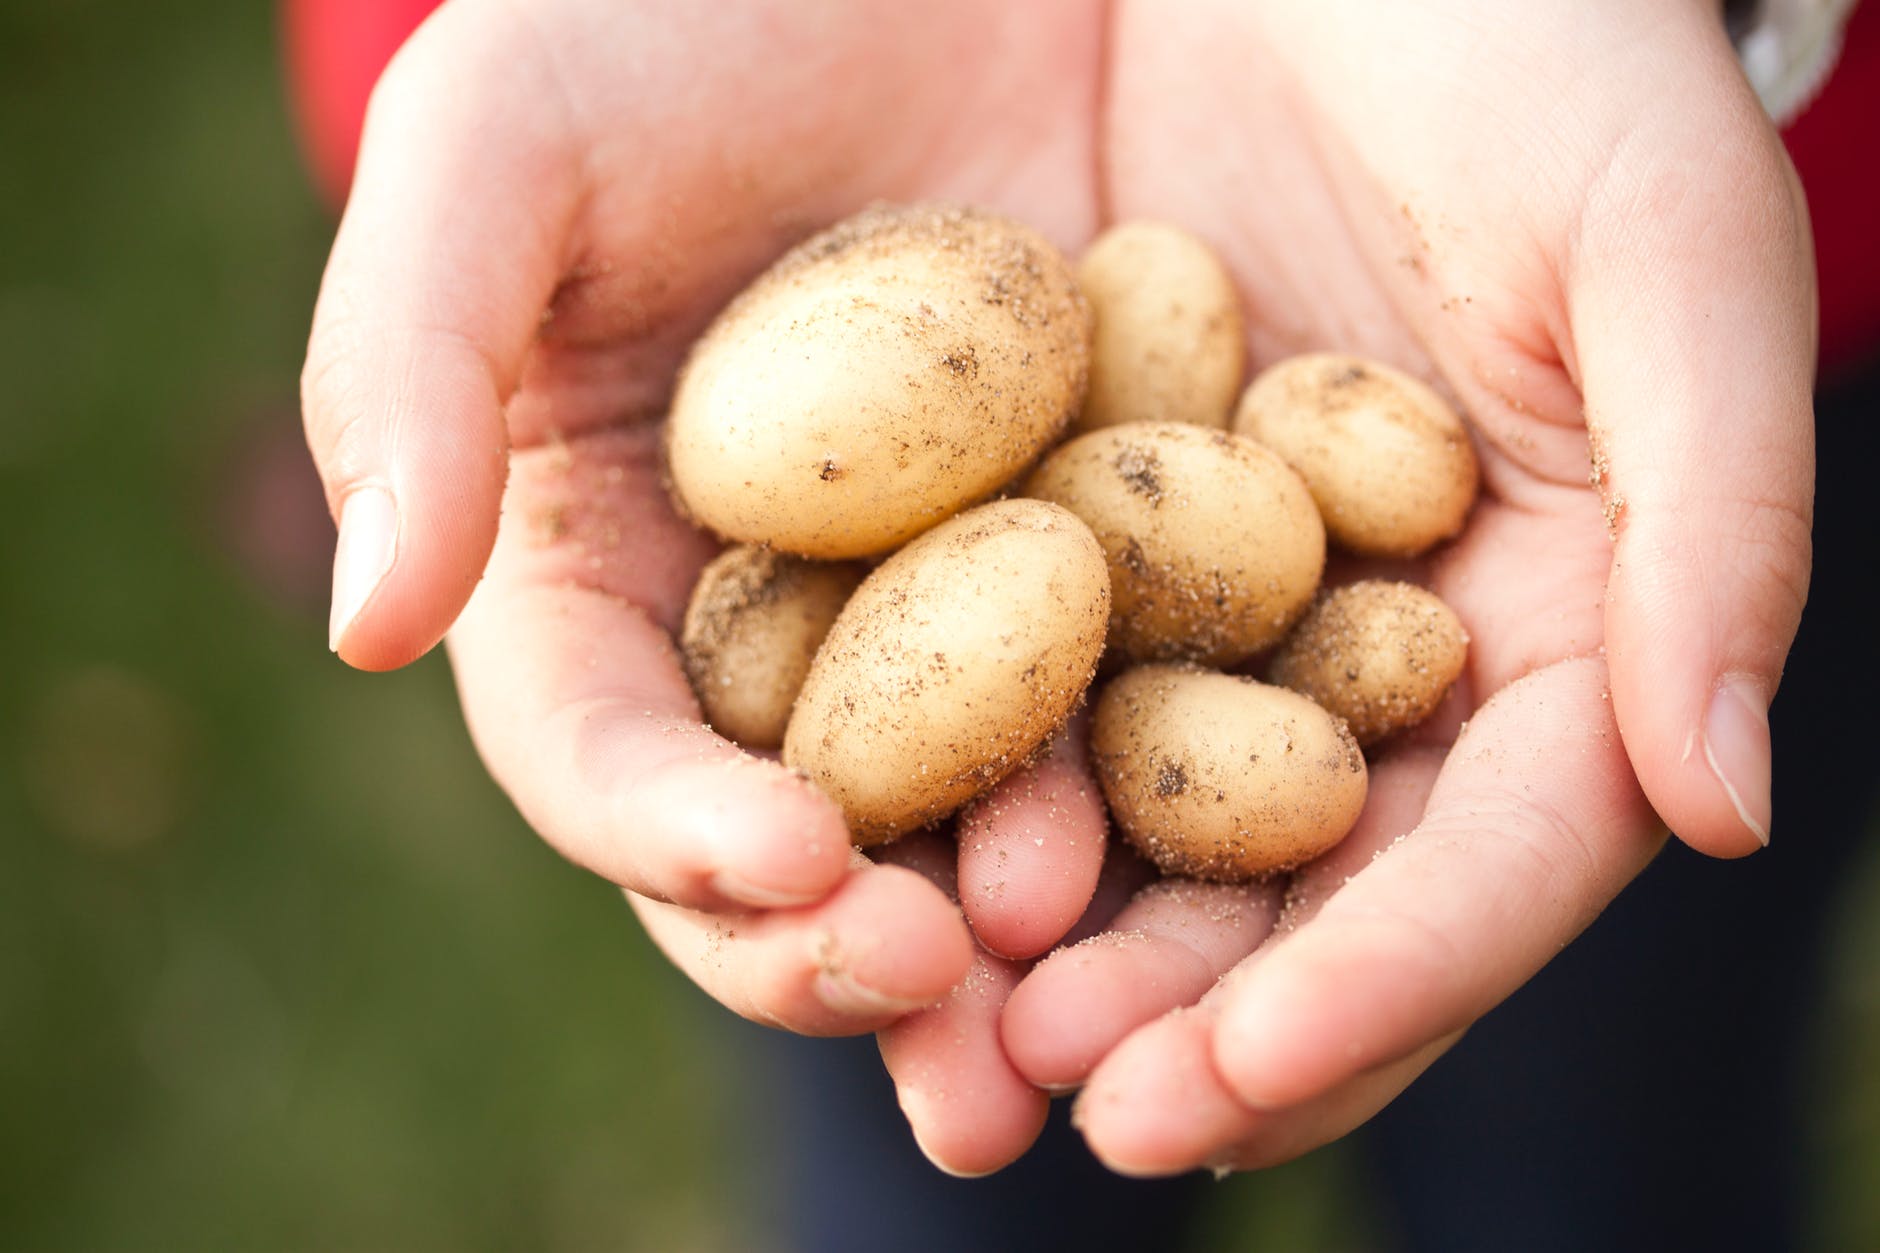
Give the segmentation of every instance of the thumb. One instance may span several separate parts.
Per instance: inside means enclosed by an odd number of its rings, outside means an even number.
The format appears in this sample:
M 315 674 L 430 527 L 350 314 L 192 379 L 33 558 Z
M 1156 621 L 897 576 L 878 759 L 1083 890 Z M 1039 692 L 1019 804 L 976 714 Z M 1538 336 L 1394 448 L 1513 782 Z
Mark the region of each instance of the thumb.
M 1712 856 L 1739 856 L 1768 844 L 1771 815 L 1771 747 L 1767 712 L 1802 613 L 1810 571 L 1813 462 L 1811 390 L 1816 341 L 1812 250 L 1803 195 L 1777 139 L 1737 76 L 1711 75 L 1711 100 L 1680 99 L 1675 114 L 1641 126 L 1671 132 L 1630 144 L 1612 166 L 1588 206 L 1565 287 L 1593 446 L 1594 473 L 1616 539 L 1605 617 L 1614 709 L 1625 746 L 1647 796 L 1674 834 Z
M 343 660 L 367 670 L 394 669 L 429 651 L 453 622 L 482 573 L 494 541 L 509 451 L 503 410 L 556 281 L 578 191 L 578 165 L 559 109 L 541 104 L 560 100 L 549 69 L 518 53 L 528 42 L 503 33 L 493 6 L 445 6 L 401 49 L 372 95 L 352 194 L 321 286 L 301 382 L 306 435 L 338 525 L 330 641 Z

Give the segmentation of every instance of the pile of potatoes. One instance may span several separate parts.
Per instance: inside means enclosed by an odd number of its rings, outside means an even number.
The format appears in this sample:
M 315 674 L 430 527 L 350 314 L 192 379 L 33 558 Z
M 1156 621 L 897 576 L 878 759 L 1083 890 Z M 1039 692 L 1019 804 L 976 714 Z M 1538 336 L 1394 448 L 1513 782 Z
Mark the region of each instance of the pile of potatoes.
M 1143 222 L 1111 229 L 1073 267 L 1035 231 L 965 206 L 876 206 L 799 245 L 734 300 L 694 346 L 675 391 L 665 445 L 673 498 L 684 515 L 732 543 L 700 576 L 681 633 L 683 660 L 708 722 L 748 748 L 774 748 L 841 804 L 857 845 L 878 844 L 942 819 L 1035 758 L 1095 688 L 1091 762 L 1118 829 L 1166 872 L 1234 882 L 1295 866 L 1334 845 L 1356 822 L 1368 785 L 1363 749 L 1426 718 L 1464 667 L 1466 640 L 1456 614 L 1419 586 L 1374 580 L 1322 590 L 1328 541 L 1358 555 L 1414 557 L 1460 531 L 1478 487 L 1474 451 L 1460 418 L 1424 384 L 1377 363 L 1331 354 L 1297 357 L 1268 368 L 1241 394 L 1245 341 L 1234 285 L 1211 250 L 1178 228 Z

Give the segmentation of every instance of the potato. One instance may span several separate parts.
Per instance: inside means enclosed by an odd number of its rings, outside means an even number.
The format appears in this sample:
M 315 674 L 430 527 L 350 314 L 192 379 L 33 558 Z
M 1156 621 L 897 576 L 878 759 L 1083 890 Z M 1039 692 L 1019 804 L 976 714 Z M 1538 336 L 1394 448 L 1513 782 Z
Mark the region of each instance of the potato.
M 1299 692 L 1347 720 L 1360 746 L 1367 746 L 1427 718 L 1464 668 L 1468 638 L 1457 615 L 1435 594 L 1412 584 L 1368 579 L 1328 592 L 1318 599 L 1272 661 L 1269 680 Z
M 1344 723 L 1300 694 L 1245 678 L 1184 666 L 1146 665 L 1125 672 L 1105 686 L 1095 704 L 1091 742 L 1093 766 L 1114 819 L 1129 841 L 1167 873 L 1225 882 L 1241 881 L 1298 865 L 1323 853 L 1350 832 L 1363 806 L 1369 781 L 1361 751 Z
M 680 642 L 684 667 L 709 724 L 719 733 L 749 748 L 773 749 L 780 746 L 791 709 L 819 644 L 867 570 L 857 563 L 816 563 L 749 545 L 732 546 L 706 566 L 694 588 L 683 623 Z
M 1073 429 L 1082 432 L 1131 421 L 1172 421 L 1225 429 L 1245 366 L 1244 332 L 1238 297 L 1231 278 L 1209 247 L 1184 230 L 1164 223 L 1141 221 L 1120 224 L 1097 239 L 1079 260 L 1076 276 L 1096 318 L 1088 397 Z
M 1063 505 L 1085 521 L 1104 547 L 1114 592 L 1109 643 L 1126 661 L 1188 659 L 1224 668 L 1278 641 L 1304 612 L 1319 584 L 1325 557 L 1325 533 L 1308 489 L 1277 455 L 1243 436 L 1176 423 L 1138 423 L 1109 427 L 1074 439 L 1053 452 L 1023 484 L 1024 494 Z
M 673 493 L 684 514 L 724 536 L 819 559 L 883 554 L 1010 481 L 1058 437 L 1083 399 L 1091 321 L 1068 264 L 1037 232 L 973 208 L 923 206 L 873 208 L 803 243 L 759 278 L 716 319 L 693 349 L 679 379 L 667 430 L 666 450 Z
M 1474 450 L 1461 419 L 1432 389 L 1407 374 L 1356 356 L 1326 353 L 1292 357 L 1269 368 L 1254 380 L 1241 400 L 1232 428 L 1276 450 L 1307 481 L 1332 540 L 1350 551 L 1371 556 L 1415 556 L 1461 531 L 1477 490 L 1478 470 Z
M 814 659 L 784 738 L 783 760 L 804 772 L 840 804 L 859 845 L 879 844 L 945 816 L 1033 758 L 1081 701 L 1102 649 L 1110 599 L 1104 555 L 1088 528 L 1062 508 L 1032 500 L 1005 500 L 974 508 L 929 531 L 878 567 L 851 597 Z

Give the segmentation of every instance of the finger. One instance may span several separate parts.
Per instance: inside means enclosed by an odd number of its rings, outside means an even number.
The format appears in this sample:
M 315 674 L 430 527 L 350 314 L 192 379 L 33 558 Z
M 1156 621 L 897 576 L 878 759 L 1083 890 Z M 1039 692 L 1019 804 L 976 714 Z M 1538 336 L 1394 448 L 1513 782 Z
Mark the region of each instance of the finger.
M 519 454 L 501 538 L 487 577 L 451 635 L 451 653 L 468 726 L 488 768 L 535 830 L 568 859 L 640 894 L 705 909 L 802 905 L 826 894 L 847 872 L 850 840 L 838 807 L 811 784 L 774 762 L 751 757 L 707 730 L 668 635 L 681 614 L 690 582 L 712 546 L 674 517 L 658 485 L 657 432 L 637 427 L 592 433 L 562 446 Z
M 1282 1163 L 1344 1135 L 1373 1116 L 1460 1038 L 1460 1032 L 1441 1038 L 1405 1058 L 1359 1076 L 1303 1106 L 1274 1112 L 1255 1111 L 1242 1103 L 1215 1070 L 1212 1058 L 1214 1015 L 1207 1005 L 1167 1016 L 1133 1033 L 1099 1066 L 1078 1098 L 1073 1117 L 1094 1154 L 1114 1171 L 1137 1177 L 1166 1176 L 1204 1167 L 1218 1171 L 1259 1169 Z
M 322 283 L 301 384 L 306 433 L 339 526 L 331 623 L 331 644 L 348 663 L 383 670 L 410 662 L 437 642 L 472 592 L 494 542 L 508 450 L 502 411 L 555 286 L 578 193 L 579 158 L 558 110 L 540 105 L 558 98 L 551 68 L 485 10 L 448 6 L 416 34 L 390 66 L 372 98 L 353 192 Z
M 879 1033 L 882 1058 L 894 1081 L 899 1105 L 923 1154 L 943 1173 L 971 1179 L 990 1174 L 1021 1158 L 1041 1134 L 1048 1114 L 1049 1098 L 1020 1075 L 999 1045 L 998 1020 L 1006 999 L 1024 973 L 1021 964 L 979 951 L 964 979 L 935 1006 L 913 1012 Z
M 1664 835 L 1637 788 L 1613 724 L 1602 664 L 1590 659 L 1559 662 L 1505 688 L 1478 710 L 1438 777 L 1422 824 L 1331 894 L 1308 924 L 1264 949 L 1223 994 L 1213 1053 L 1220 1073 L 1242 1101 L 1256 1109 L 1280 1109 L 1313 1099 L 1362 1071 L 1388 1064 L 1462 1028 L 1510 994 L 1584 928 L 1660 847 Z
M 979 940 L 994 954 L 1017 958 L 1034 957 L 1058 942 L 1089 906 L 1103 862 L 1107 827 L 1102 798 L 1087 765 L 1087 719 L 1079 716 L 1053 740 L 1048 757 L 1001 784 L 966 810 L 959 822 L 959 881 L 963 906 Z
M 712 916 L 629 894 L 628 899 L 652 939 L 668 958 L 714 999 L 753 1021 L 808 1035 L 851 1035 L 883 1028 L 906 1013 L 938 1002 L 965 976 L 974 958 L 970 935 L 954 903 L 922 875 L 902 867 L 862 864 L 825 900 L 808 908 L 735 916 Z
M 1126 843 L 1112 841 L 1108 846 L 1091 900 L 1084 912 L 1061 939 L 1061 946 L 1075 945 L 1104 932 L 1138 892 L 1161 877 L 1161 871 Z
M 1232 887 L 1166 881 L 1144 888 L 1098 940 L 1056 952 L 1039 964 L 1011 997 L 1001 1025 L 1006 1047 L 1021 1073 L 1044 1088 L 1077 1086 L 1118 1042 L 1142 1025 L 1178 1007 L 1194 1004 L 1275 930 L 1292 931 L 1310 919 L 1326 899 L 1419 820 L 1445 752 L 1429 748 L 1405 748 L 1373 766 L 1365 806 L 1351 833 L 1328 854 L 1296 872 L 1283 886 Z
M 878 1033 L 882 1058 L 896 1086 L 899 1103 L 921 1152 L 940 1170 L 956 1177 L 981 1177 L 1015 1161 L 1037 1140 L 1048 1113 L 1048 1098 L 1019 1075 L 1001 1048 L 997 1020 L 1007 997 L 1022 976 L 1024 966 L 977 949 L 968 975 L 937 1004 L 911 1013 Z M 957 853 L 950 842 L 930 833 L 916 833 L 877 850 L 876 857 L 925 875 L 944 892 L 957 896 Z
M 1011 995 L 999 1027 L 1006 1050 L 1019 1074 L 1040 1087 L 1058 1091 L 1077 1086 L 1115 1045 L 1137 1027 L 1175 1009 L 1195 1003 L 1228 970 L 1254 950 L 1271 930 L 1281 905 L 1279 886 L 1210 884 L 1170 878 L 1144 887 L 1101 935 L 1046 957 Z
M 1809 577 L 1813 454 L 1811 392 L 1815 355 L 1813 263 L 1806 211 L 1798 182 L 1761 110 L 1741 79 L 1718 29 L 1708 78 L 1680 83 L 1677 106 L 1635 125 L 1586 208 L 1565 287 L 1593 446 L 1595 473 L 1616 538 L 1606 619 L 1614 704 L 1628 751 L 1649 799 L 1681 839 L 1712 855 L 1739 856 L 1767 844 L 1771 813 L 1768 708 L 1799 621 Z M 1692 154 L 1686 161 L 1664 161 L 1665 152 Z

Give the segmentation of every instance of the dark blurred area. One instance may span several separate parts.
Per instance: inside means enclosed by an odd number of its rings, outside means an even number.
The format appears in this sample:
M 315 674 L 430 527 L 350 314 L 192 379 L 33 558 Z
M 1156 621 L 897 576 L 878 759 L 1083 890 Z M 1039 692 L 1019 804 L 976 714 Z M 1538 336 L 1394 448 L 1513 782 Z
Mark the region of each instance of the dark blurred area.
M 352 674 L 325 651 L 326 579 L 332 532 L 299 432 L 295 380 L 331 222 L 308 183 L 287 117 L 273 10 L 231 0 L 108 6 L 93 0 L 0 0 L 0 765 L 0 1248 L 764 1249 L 761 1210 L 739 1181 L 764 1175 L 752 1145 L 789 1143 L 741 1128 L 752 1068 L 720 1011 L 668 970 L 609 887 L 563 864 L 535 840 L 482 772 L 465 736 L 441 657 L 390 677 Z M 1833 997 L 1821 1006 L 1811 1150 L 1822 1248 L 1880 1247 L 1880 868 L 1870 856 L 1844 901 Z M 1196 1235 L 1202 1248 L 1346 1249 L 1364 1240 L 1338 1150 L 1222 1188 Z

